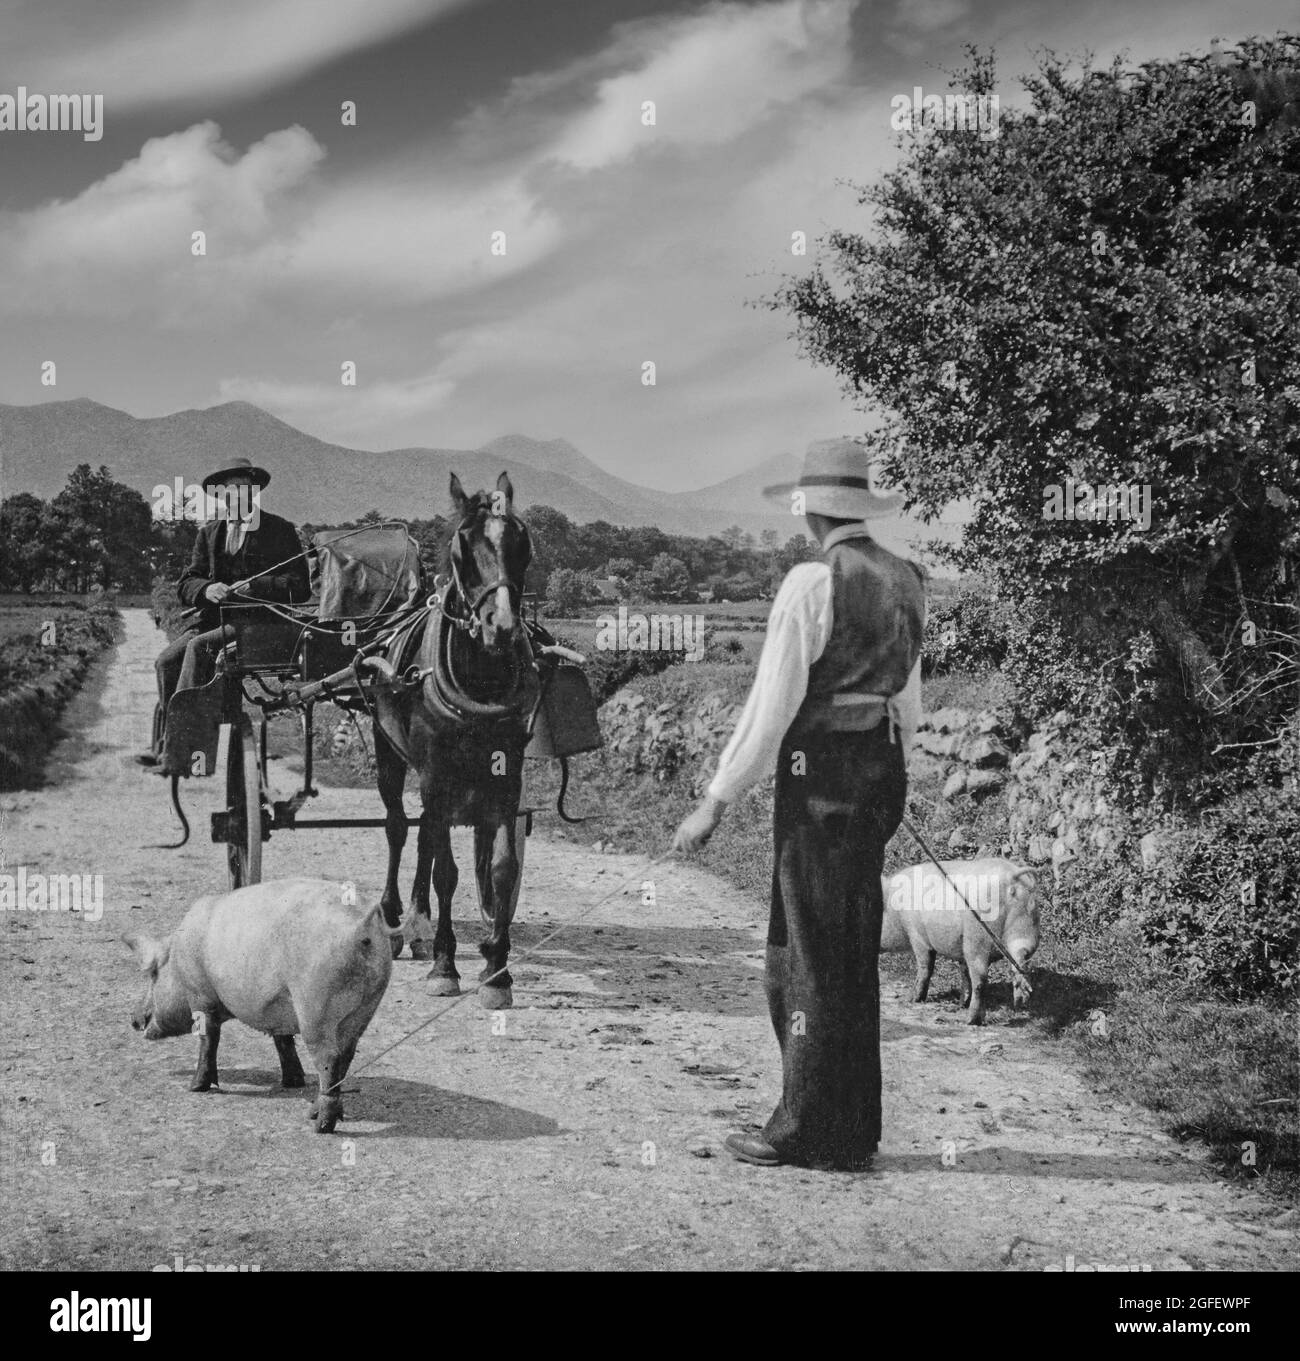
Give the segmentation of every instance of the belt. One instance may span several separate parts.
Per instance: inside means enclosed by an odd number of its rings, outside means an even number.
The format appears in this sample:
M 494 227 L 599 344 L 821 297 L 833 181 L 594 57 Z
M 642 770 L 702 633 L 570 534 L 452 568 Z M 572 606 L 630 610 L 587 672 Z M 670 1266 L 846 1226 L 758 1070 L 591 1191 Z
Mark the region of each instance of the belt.
M 873 731 L 887 716 L 890 721 L 890 741 L 894 740 L 898 724 L 890 697 L 876 694 L 836 693 L 828 696 L 814 698 L 810 707 L 797 717 L 790 731 L 809 733 L 845 731 Z

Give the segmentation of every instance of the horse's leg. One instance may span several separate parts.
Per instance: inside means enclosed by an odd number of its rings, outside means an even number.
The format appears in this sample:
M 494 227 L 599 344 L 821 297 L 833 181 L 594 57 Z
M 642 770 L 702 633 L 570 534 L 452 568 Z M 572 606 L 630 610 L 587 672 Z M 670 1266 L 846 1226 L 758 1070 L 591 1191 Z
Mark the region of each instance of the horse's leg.
M 398 880 L 402 852 L 407 836 L 407 822 L 403 801 L 406 767 L 404 760 L 388 741 L 377 722 L 374 729 L 378 789 L 386 811 L 385 830 L 388 847 L 388 865 L 385 886 L 381 899 L 381 907 L 385 923 L 390 927 L 400 926 L 402 917 L 402 905 Z M 392 937 L 391 944 L 393 957 L 397 958 L 401 952 L 403 941 L 401 937 Z
M 451 918 L 451 904 L 458 882 L 458 870 L 453 857 L 449 825 L 438 823 L 426 812 L 420 828 L 422 852 L 427 832 L 432 858 L 432 884 L 438 903 L 438 921 L 433 943 L 433 968 L 427 977 L 433 981 L 433 994 L 447 996 L 459 994 L 459 974 L 455 966 L 456 941 Z
M 422 810 L 417 839 L 417 858 L 411 896 L 412 957 L 423 961 L 436 958 L 436 943 L 432 924 L 430 900 L 430 886 L 438 846 L 436 831 L 427 803 Z
M 510 948 L 508 905 L 520 868 L 515 842 L 516 819 L 509 818 L 498 826 L 475 826 L 475 862 L 485 903 L 490 903 L 493 921 L 492 933 L 479 945 L 486 962 L 480 976 L 479 1000 L 489 1011 L 512 1007 L 512 978 L 506 967 Z

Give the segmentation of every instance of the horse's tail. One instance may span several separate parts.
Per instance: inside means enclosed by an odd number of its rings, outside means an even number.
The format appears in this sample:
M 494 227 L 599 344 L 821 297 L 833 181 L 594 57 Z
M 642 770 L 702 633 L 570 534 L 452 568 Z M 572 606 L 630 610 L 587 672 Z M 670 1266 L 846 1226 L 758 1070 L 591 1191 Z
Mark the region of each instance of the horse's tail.
M 168 849 L 177 849 L 184 846 L 188 842 L 190 834 L 190 826 L 182 808 L 179 798 L 179 787 L 180 775 L 173 773 L 170 777 L 170 793 L 172 805 L 183 828 L 183 834 L 180 840 L 174 843 L 153 843 L 147 848 Z

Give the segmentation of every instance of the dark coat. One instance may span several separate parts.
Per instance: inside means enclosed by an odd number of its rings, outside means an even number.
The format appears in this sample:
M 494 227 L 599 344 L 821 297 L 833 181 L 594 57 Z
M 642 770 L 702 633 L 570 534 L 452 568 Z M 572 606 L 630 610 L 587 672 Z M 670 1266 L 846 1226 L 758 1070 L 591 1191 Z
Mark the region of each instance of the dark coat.
M 238 551 L 232 555 L 225 550 L 226 523 L 223 519 L 204 522 L 195 538 L 190 564 L 178 583 L 178 598 L 189 608 L 185 617 L 187 625 L 207 630 L 220 625 L 219 607 L 203 597 L 207 587 L 217 582 L 229 585 L 244 579 L 252 579 L 250 596 L 285 603 L 307 600 L 311 593 L 308 565 L 295 528 L 289 521 L 261 510 L 258 528 L 247 533 Z

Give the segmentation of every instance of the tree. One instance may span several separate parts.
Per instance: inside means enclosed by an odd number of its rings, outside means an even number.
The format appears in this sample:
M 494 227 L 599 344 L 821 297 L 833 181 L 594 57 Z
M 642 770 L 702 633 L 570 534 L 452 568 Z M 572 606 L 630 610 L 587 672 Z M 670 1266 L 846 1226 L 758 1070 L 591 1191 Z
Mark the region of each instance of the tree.
M 931 518 L 957 497 L 971 497 L 975 513 L 951 559 L 962 569 L 988 568 L 1020 608 L 1040 655 L 1049 627 L 1075 667 L 1071 694 L 1046 676 L 1028 700 L 1040 710 L 1063 700 L 1107 714 L 1150 775 L 1179 749 L 1194 767 L 1222 744 L 1270 739 L 1296 694 L 1277 670 L 1279 651 L 1293 659 L 1296 556 L 1300 555 L 1300 190 L 1300 78 L 1294 37 L 1243 42 L 1238 63 L 1197 57 L 1073 72 L 1049 55 L 1025 82 L 1030 108 L 1002 112 L 998 137 L 932 127 L 913 134 L 900 168 L 859 192 L 874 214 L 870 232 L 832 231 L 824 260 L 767 301 L 793 315 L 804 353 L 837 371 L 854 402 L 884 417 L 867 441 L 884 479 L 905 489 L 909 505 Z M 1055 497 L 1085 485 L 1147 488 L 1151 517 L 1050 519 Z M 993 58 L 976 54 L 952 83 L 976 99 L 993 91 Z
M 548 575 L 546 587 L 546 599 L 548 610 L 552 615 L 563 616 L 580 607 L 594 592 L 594 584 L 589 574 L 560 566 Z
M 45 502 L 30 493 L 20 493 L 5 499 L 0 508 L 0 589 L 30 592 L 38 586 L 52 566 L 49 508 Z
M 114 585 L 136 590 L 147 586 L 150 572 L 148 554 L 153 538 L 153 523 L 149 502 L 133 488 L 114 481 L 107 466 L 94 471 L 84 462 L 72 471 L 65 486 L 51 502 L 51 530 L 62 588 L 85 592 L 95 583 L 106 589 Z
M 680 560 L 665 553 L 655 555 L 647 572 L 651 595 L 656 599 L 670 602 L 684 599 L 690 589 L 690 579 L 685 566 Z

